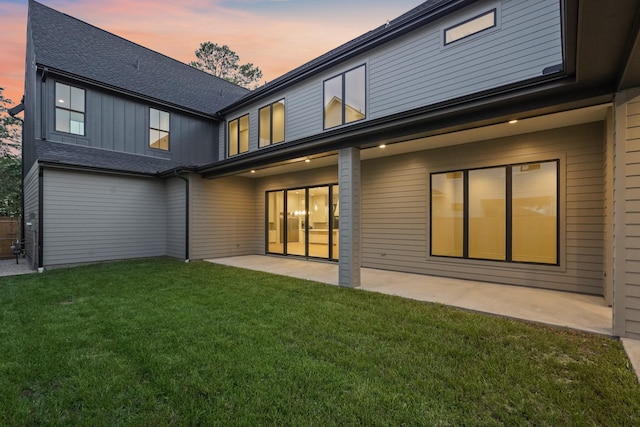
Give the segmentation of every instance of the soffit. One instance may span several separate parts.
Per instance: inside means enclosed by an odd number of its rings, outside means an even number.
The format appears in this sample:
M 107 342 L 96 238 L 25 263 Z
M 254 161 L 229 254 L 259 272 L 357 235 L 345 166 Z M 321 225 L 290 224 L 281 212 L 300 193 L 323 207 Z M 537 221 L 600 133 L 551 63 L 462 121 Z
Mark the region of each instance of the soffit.
M 422 138 L 409 139 L 389 144 L 384 149 L 374 147 L 362 150 L 361 159 L 366 160 L 444 147 L 470 143 L 564 127 L 605 120 L 608 104 L 599 105 L 523 119 L 514 124 L 510 124 L 506 122 L 487 126 L 478 127 Z M 255 174 L 248 171 L 237 175 L 251 178 L 258 178 L 331 166 L 337 166 L 337 152 L 333 151 L 311 156 L 301 157 L 255 170 Z

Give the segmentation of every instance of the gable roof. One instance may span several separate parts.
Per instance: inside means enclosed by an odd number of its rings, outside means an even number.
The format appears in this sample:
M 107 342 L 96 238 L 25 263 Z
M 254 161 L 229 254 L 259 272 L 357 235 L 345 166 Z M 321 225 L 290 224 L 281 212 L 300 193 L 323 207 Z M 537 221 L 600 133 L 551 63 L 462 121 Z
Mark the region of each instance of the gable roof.
M 32 0 L 29 1 L 29 28 L 31 33 L 36 64 L 102 84 L 150 99 L 206 114 L 212 114 L 246 94 L 248 90 L 98 28 Z
M 426 0 L 421 4 L 396 18 L 360 36 L 355 38 L 283 75 L 255 90 L 247 94 L 242 98 L 224 107 L 220 112 L 224 113 L 254 101 L 264 96 L 269 96 L 272 92 L 293 84 L 333 65 L 338 61 L 343 61 L 385 42 L 402 35 L 416 28 L 450 13 L 476 0 Z

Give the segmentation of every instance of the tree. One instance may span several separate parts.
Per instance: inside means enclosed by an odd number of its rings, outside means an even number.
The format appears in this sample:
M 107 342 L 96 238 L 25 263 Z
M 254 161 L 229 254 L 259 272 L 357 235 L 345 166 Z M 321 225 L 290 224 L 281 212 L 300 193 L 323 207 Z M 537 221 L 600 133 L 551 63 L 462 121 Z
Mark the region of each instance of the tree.
M 11 106 L 12 101 L 4 97 L 2 93 L 4 88 L 0 87 L 0 216 L 20 216 L 21 212 L 21 179 L 22 179 L 20 154 L 21 132 L 22 122 L 18 119 L 11 117 L 6 110 Z
M 12 101 L 4 97 L 3 92 L 4 88 L 0 87 L 0 156 L 3 156 L 8 153 L 15 156 L 20 154 L 21 133 L 22 123 L 19 119 L 10 116 L 7 110 L 12 106 Z
M 193 67 L 209 73 L 233 83 L 244 87 L 248 89 L 256 89 L 259 85 L 259 81 L 263 75 L 262 71 L 251 63 L 243 64 L 238 64 L 239 56 L 226 45 L 220 46 L 217 44 L 208 41 L 200 44 L 200 48 L 194 52 L 198 61 L 192 61 L 188 64 Z

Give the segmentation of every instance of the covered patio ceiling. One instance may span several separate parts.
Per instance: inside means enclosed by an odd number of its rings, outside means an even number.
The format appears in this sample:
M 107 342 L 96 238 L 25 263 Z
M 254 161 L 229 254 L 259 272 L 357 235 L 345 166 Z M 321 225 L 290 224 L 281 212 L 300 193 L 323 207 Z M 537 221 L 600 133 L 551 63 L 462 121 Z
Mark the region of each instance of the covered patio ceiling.
M 382 157 L 397 155 L 443 147 L 465 144 L 564 127 L 605 120 L 607 109 L 612 104 L 608 103 L 578 109 L 525 118 L 512 117 L 518 122 L 512 123 L 507 121 L 492 125 L 473 127 L 467 129 L 418 138 L 407 137 L 407 139 L 393 142 L 381 140 L 376 142 L 374 146 L 362 150 L 361 159 L 366 160 Z M 302 171 L 337 165 L 337 151 L 331 151 L 323 153 L 301 157 L 255 169 L 241 172 L 237 175 L 255 179 L 269 176 Z M 382 149 L 381 144 L 386 145 Z

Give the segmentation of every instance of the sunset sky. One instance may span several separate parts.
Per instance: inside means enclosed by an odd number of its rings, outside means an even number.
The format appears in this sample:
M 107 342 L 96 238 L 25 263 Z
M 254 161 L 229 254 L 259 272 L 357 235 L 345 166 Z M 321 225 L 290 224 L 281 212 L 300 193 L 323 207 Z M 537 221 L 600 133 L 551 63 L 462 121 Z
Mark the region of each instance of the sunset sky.
M 195 60 L 194 52 L 202 41 L 226 44 L 239 55 L 241 63 L 251 62 L 261 68 L 264 74 L 262 83 L 272 80 L 290 70 L 396 17 L 420 4 L 422 0 L 173 0 L 41 0 L 45 5 L 183 62 Z M 27 12 L 27 0 L 0 0 L 0 86 L 5 88 L 3 95 L 18 103 L 23 93 Z

